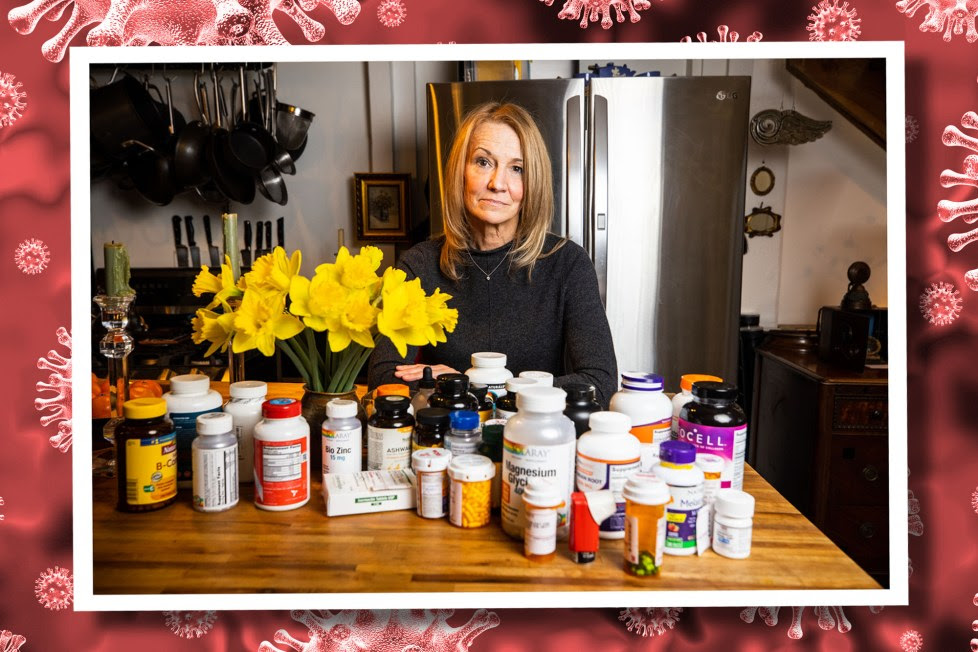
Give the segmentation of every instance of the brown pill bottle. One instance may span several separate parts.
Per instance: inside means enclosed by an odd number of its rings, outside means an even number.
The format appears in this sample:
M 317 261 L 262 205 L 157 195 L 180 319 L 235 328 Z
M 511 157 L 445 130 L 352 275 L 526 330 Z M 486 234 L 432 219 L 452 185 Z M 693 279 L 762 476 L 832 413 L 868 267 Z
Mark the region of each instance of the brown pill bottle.
M 176 435 L 173 423 L 166 417 L 167 409 L 165 400 L 161 398 L 147 397 L 126 401 L 123 406 L 124 420 L 115 430 L 118 489 L 117 510 L 125 512 L 144 512 L 160 509 L 173 503 L 177 496 L 177 468 Z

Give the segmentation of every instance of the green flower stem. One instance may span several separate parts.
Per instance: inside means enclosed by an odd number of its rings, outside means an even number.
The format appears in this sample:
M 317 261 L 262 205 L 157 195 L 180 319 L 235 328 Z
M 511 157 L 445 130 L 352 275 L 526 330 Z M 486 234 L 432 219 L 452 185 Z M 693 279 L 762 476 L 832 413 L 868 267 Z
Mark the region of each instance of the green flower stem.
M 340 387 L 345 388 L 351 388 L 355 385 L 356 378 L 371 354 L 372 349 L 364 347 L 358 344 L 353 343 L 348 351 L 355 346 L 357 348 L 350 353 L 347 368 Z
M 312 366 L 309 359 L 309 355 L 300 339 L 297 336 L 290 339 L 289 343 L 293 351 L 300 361 L 305 372 L 304 376 L 313 381 L 310 388 L 314 391 L 322 391 L 320 382 L 316 375 L 310 373 Z M 320 389 L 315 388 L 318 384 Z
M 315 342 L 313 331 L 308 327 L 304 329 L 306 348 L 306 352 L 309 363 L 309 373 L 310 377 L 314 378 L 314 384 L 321 388 L 322 386 L 321 376 L 319 372 L 319 356 Z M 320 388 L 314 391 L 322 391 Z
M 349 368 L 353 361 L 354 355 L 353 347 L 358 345 L 355 343 L 351 342 L 346 349 L 338 353 L 340 360 L 338 368 L 336 372 L 332 377 L 327 391 L 334 392 L 346 391 L 348 387 L 346 380 Z M 332 354 L 337 356 L 337 353 Z
M 307 386 L 311 385 L 311 381 L 309 375 L 298 356 L 292 348 L 288 341 L 284 340 L 277 340 L 277 344 L 286 355 L 290 358 L 304 378 L 306 382 Z

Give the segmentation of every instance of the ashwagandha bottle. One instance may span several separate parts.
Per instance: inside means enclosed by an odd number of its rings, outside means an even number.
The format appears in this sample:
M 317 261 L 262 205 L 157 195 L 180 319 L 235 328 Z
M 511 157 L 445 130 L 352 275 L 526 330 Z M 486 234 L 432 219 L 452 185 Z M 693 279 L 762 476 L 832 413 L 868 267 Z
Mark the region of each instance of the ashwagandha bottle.
M 254 442 L 253 437 L 254 426 L 262 419 L 262 405 L 266 399 L 267 385 L 264 381 L 247 380 L 233 383 L 229 386 L 229 394 L 230 400 L 223 406 L 223 411 L 232 416 L 233 430 L 238 441 L 239 483 L 253 483 Z
M 326 404 L 327 420 L 323 422 L 321 430 L 322 436 L 322 474 L 337 473 L 356 473 L 362 471 L 362 425 L 357 416 L 358 406 L 356 401 L 345 399 L 332 399 Z
M 576 436 L 573 424 L 563 413 L 566 394 L 562 389 L 551 387 L 528 387 L 517 394 L 517 414 L 508 420 L 504 428 L 502 499 L 501 510 L 502 526 L 507 535 L 519 539 L 523 536 L 522 494 L 527 482 L 535 477 L 551 481 L 559 491 L 564 506 L 558 510 L 558 540 L 567 538 L 570 495 L 573 490 Z
M 124 419 L 115 429 L 115 438 L 117 469 L 117 510 L 125 512 L 142 512 L 160 509 L 173 503 L 177 496 L 177 471 L 176 438 L 173 423 L 166 417 L 167 407 L 164 399 L 147 397 L 128 400 L 123 405 Z
M 737 387 L 729 383 L 701 381 L 693 384 L 692 392 L 694 400 L 684 405 L 679 416 L 677 439 L 694 444 L 698 453 L 710 453 L 722 457 L 725 465 L 721 477 L 721 488 L 742 489 L 748 428 L 746 415 L 736 402 Z
M 416 419 L 407 411 L 411 401 L 406 397 L 398 395 L 388 395 L 376 398 L 374 405 L 375 412 L 368 421 L 368 470 L 398 470 L 410 468 L 412 448 L 412 435 Z
M 537 385 L 535 380 L 528 378 L 512 378 L 506 381 L 506 394 L 501 397 L 496 401 L 495 408 L 495 419 L 504 422 L 513 416 L 517 413 L 517 404 L 516 397 L 519 392 L 529 387 L 533 387 Z
M 489 352 L 480 352 L 471 354 L 471 366 L 465 373 L 472 383 L 486 384 L 489 390 L 498 398 L 506 393 L 505 386 L 506 380 L 513 377 L 513 373 L 506 368 L 507 356 L 501 353 Z
M 214 412 L 201 415 L 197 418 L 197 435 L 192 444 L 193 478 L 193 509 L 203 512 L 216 512 L 225 511 L 237 505 L 239 500 L 238 481 L 238 442 L 233 430 L 233 420 L 231 415 L 223 412 Z
M 528 482 L 523 493 L 523 502 L 525 518 L 524 541 L 524 554 L 529 560 L 541 562 L 552 560 L 556 555 L 558 509 L 563 505 L 558 487 L 546 480 L 535 478 Z
M 657 576 L 661 570 L 666 532 L 666 507 L 672 500 L 668 486 L 663 480 L 650 473 L 641 472 L 630 476 L 623 490 L 626 506 L 623 567 L 627 574 L 642 577 Z
M 176 431 L 177 451 L 177 477 L 178 487 L 192 488 L 192 443 L 196 435 L 196 419 L 203 413 L 221 411 L 223 400 L 219 392 L 210 389 L 210 378 L 202 374 L 186 374 L 176 376 L 170 379 L 170 391 L 164 394 L 169 418 L 172 422 Z
M 669 441 L 663 443 L 660 449 L 660 462 L 654 469 L 654 474 L 666 482 L 673 502 L 667 509 L 667 517 L 668 525 L 665 542 L 665 553 L 684 556 L 697 554 L 698 520 L 703 503 L 704 473 L 695 466 L 696 450 L 690 443 L 679 441 Z
M 692 386 L 695 382 L 706 381 L 722 382 L 722 379 L 716 376 L 704 374 L 683 374 L 680 380 L 680 392 L 675 394 L 672 398 L 673 413 L 672 422 L 672 438 L 678 438 L 678 420 L 682 407 L 693 400 L 692 391 Z
M 670 400 L 663 392 L 663 378 L 656 374 L 641 372 L 623 372 L 622 377 L 622 389 L 611 397 L 609 409 L 630 416 L 632 423 L 631 432 L 642 442 L 641 471 L 650 471 L 659 460 L 659 444 L 671 439 L 672 404 Z
M 450 413 L 451 429 L 449 434 L 445 436 L 445 448 L 451 451 L 453 455 L 474 454 L 482 440 L 479 416 L 476 412 L 468 411 L 455 411 Z
M 310 431 L 308 422 L 301 416 L 301 402 L 291 398 L 271 398 L 263 406 L 263 420 L 257 424 L 254 431 L 255 447 L 254 469 L 255 485 L 255 505 L 260 509 L 272 511 L 285 511 L 299 508 L 308 502 L 310 494 L 310 467 L 309 453 Z
M 609 489 L 614 493 L 617 506 L 616 513 L 599 524 L 600 537 L 606 539 L 621 539 L 624 535 L 624 520 L 625 502 L 621 492 L 629 476 L 640 470 L 641 445 L 638 439 L 629 432 L 631 422 L 627 415 L 615 412 L 598 411 L 590 415 L 590 429 L 577 440 L 576 469 L 576 490 L 587 492 Z

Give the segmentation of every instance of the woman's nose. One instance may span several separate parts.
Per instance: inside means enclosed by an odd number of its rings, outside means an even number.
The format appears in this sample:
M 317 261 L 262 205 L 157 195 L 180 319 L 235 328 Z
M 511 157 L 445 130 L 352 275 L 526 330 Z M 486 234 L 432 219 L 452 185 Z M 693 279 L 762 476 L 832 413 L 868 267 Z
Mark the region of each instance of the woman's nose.
M 496 167 L 490 174 L 488 182 L 488 188 L 491 190 L 502 190 L 505 186 L 504 174 L 501 168 Z

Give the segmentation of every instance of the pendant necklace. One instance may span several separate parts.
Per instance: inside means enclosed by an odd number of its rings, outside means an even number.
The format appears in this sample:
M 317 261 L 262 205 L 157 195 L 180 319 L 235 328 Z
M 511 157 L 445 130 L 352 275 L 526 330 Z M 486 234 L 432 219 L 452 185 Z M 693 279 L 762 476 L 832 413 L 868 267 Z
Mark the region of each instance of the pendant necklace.
M 508 256 L 508 252 L 493 269 L 489 272 L 487 272 L 477 264 L 472 256 L 470 251 L 467 250 L 467 253 L 473 265 L 483 274 L 484 274 L 487 281 L 490 281 L 491 275 L 495 273 Z

